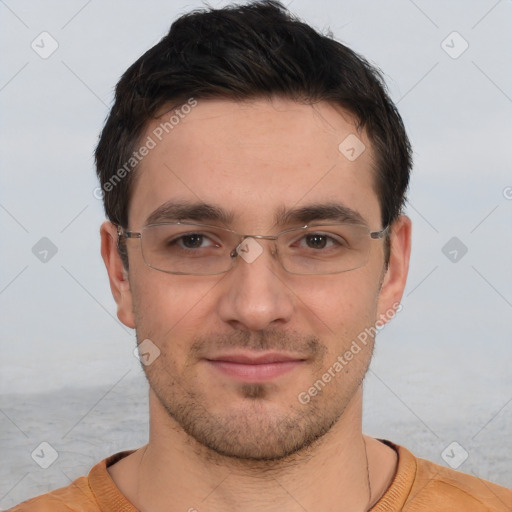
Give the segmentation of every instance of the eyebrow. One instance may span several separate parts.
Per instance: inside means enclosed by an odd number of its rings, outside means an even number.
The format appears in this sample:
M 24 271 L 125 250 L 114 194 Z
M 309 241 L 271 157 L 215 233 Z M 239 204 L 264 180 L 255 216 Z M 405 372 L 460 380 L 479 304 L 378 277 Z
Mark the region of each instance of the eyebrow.
M 232 224 L 236 213 L 216 205 L 201 202 L 169 201 L 155 209 L 146 219 L 146 225 L 181 220 L 189 220 L 199 222 L 217 222 L 227 226 Z M 340 203 L 329 202 L 327 203 L 316 203 L 297 208 L 289 209 L 283 206 L 277 209 L 274 219 L 274 226 L 281 226 L 293 224 L 307 224 L 313 221 L 333 221 L 342 223 L 361 224 L 367 225 L 366 221 L 360 213 Z

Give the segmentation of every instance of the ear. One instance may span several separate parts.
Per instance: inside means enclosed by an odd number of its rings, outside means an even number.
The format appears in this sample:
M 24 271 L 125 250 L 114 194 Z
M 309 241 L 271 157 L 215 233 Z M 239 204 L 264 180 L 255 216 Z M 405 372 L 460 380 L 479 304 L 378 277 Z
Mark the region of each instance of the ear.
M 131 328 L 135 328 L 135 324 L 133 310 L 133 301 L 128 278 L 128 272 L 124 267 L 118 251 L 117 244 L 118 237 L 117 232 L 117 227 L 110 222 L 104 222 L 100 228 L 101 244 L 101 253 L 109 278 L 111 290 L 114 298 L 117 304 L 117 316 L 122 323 Z
M 391 225 L 390 242 L 390 255 L 388 267 L 384 275 L 378 301 L 378 312 L 379 316 L 378 320 L 385 322 L 394 317 L 396 310 L 401 308 L 400 302 L 403 295 L 404 290 L 408 273 L 411 247 L 411 221 L 406 215 L 402 215 Z

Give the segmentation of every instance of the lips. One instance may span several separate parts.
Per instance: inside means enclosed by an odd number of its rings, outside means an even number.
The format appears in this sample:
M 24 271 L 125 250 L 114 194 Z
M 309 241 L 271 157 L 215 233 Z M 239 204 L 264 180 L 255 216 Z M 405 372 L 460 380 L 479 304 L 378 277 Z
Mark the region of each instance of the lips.
M 260 382 L 276 378 L 288 372 L 301 365 L 305 360 L 299 357 L 281 353 L 254 354 L 244 353 L 239 353 L 235 354 L 228 354 L 217 356 L 206 361 L 216 370 L 229 377 L 246 382 Z
M 252 355 L 248 354 L 239 353 L 237 354 L 223 355 L 207 359 L 211 361 L 222 361 L 241 364 L 256 364 L 254 365 L 294 361 L 300 361 L 304 359 L 281 353 L 270 353 L 258 355 L 256 354 Z

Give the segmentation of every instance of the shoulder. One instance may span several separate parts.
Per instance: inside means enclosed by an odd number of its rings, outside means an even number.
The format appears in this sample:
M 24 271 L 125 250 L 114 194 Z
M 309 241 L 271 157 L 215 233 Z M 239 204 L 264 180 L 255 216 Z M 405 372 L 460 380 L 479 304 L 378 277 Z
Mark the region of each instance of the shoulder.
M 137 512 L 120 492 L 108 473 L 107 468 L 134 452 L 135 449 L 117 453 L 97 463 L 90 471 L 88 475 L 77 478 L 69 485 L 30 499 L 23 502 L 5 512 L 101 512 L 105 510 L 128 512 Z
M 399 456 L 410 457 L 414 459 L 416 470 L 412 486 L 404 507 L 404 511 L 411 512 L 433 511 L 440 512 L 452 512 L 456 510 L 467 512 L 512 512 L 512 490 L 500 486 L 472 475 L 463 473 L 414 456 L 403 447 L 398 447 Z
M 101 512 L 89 487 L 87 477 L 80 477 L 69 485 L 30 499 L 23 502 L 6 512 Z

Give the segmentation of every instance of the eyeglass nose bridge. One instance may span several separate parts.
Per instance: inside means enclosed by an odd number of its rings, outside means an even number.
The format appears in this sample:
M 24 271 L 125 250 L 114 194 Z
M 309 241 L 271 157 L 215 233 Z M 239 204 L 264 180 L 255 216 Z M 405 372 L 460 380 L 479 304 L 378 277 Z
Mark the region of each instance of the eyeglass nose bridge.
M 240 247 L 248 238 L 259 239 L 273 240 L 277 241 L 279 236 L 275 235 L 242 235 L 242 239 L 236 246 L 230 254 L 230 257 L 233 259 L 239 256 L 239 251 L 238 253 Z M 277 246 L 274 250 L 270 250 L 272 255 L 276 255 L 277 253 Z

